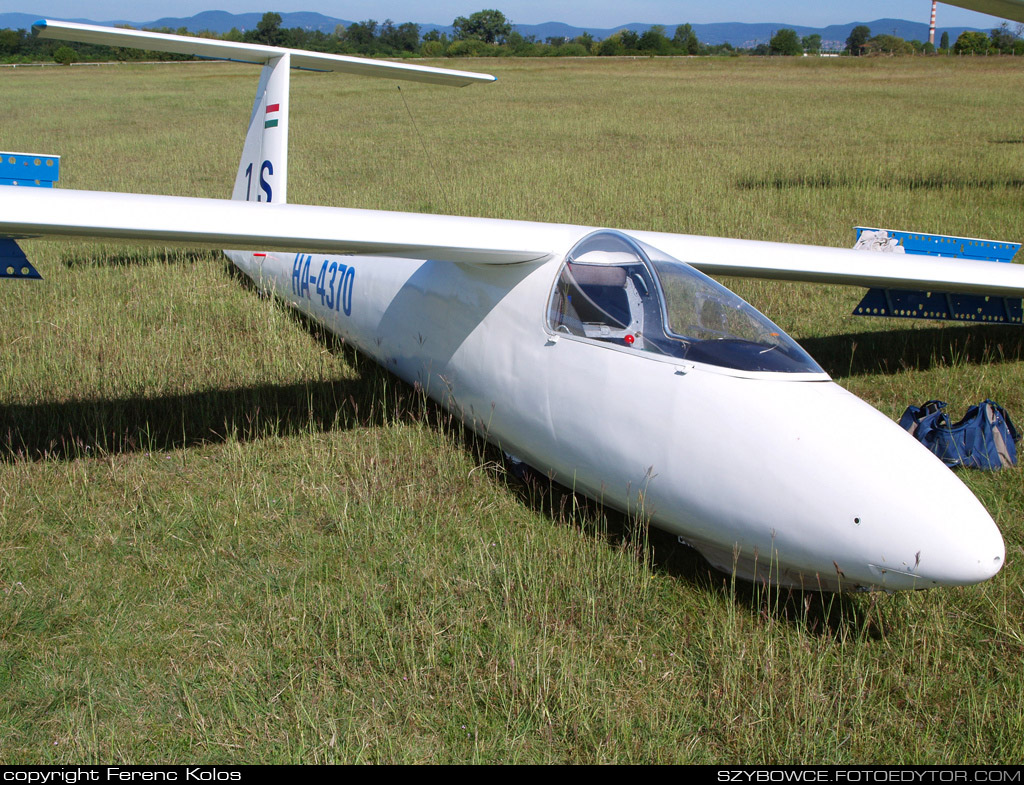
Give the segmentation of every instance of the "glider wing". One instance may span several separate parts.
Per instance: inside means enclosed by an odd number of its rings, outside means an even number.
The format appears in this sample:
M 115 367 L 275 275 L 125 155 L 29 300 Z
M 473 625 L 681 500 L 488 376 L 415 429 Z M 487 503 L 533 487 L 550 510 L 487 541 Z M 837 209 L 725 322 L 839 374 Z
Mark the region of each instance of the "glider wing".
M 572 239 L 559 241 L 559 235 L 570 236 L 569 227 L 512 221 L 287 204 L 270 204 L 232 200 L 0 186 L 0 236 L 17 237 L 49 236 L 219 248 L 302 251 L 311 253 L 379 255 L 458 262 L 509 264 L 541 260 L 549 257 L 552 247 L 571 246 Z M 51 199 L 38 198 L 44 190 Z
M 1019 297 L 1024 296 L 1024 265 L 907 254 L 876 253 L 818 246 L 637 231 L 629 234 L 693 266 L 706 274 L 818 283 Z
M 239 249 L 297 251 L 330 254 L 359 254 L 480 264 L 508 264 L 538 262 L 564 255 L 583 236 L 597 227 L 286 204 L 279 205 L 215 199 L 0 186 L 0 236 L 15 237 L 50 236 Z M 878 254 L 826 247 L 626 230 L 630 235 L 708 274 L 873 287 L 907 288 L 1024 297 L 1024 265 L 893 254 Z

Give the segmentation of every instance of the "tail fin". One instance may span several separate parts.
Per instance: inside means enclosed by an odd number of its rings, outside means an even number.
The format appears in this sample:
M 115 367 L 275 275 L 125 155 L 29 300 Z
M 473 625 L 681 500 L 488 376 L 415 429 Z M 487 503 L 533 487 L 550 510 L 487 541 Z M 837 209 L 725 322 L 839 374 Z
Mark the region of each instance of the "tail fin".
M 132 47 L 263 65 L 241 161 L 231 199 L 278 203 L 286 203 L 289 84 L 289 68 L 339 72 L 452 86 L 495 81 L 490 75 L 402 63 L 245 43 L 46 20 L 40 20 L 33 25 L 33 33 L 43 39 L 67 40 L 118 47 Z
M 231 199 L 284 204 L 287 200 L 287 175 L 290 53 L 271 59 L 262 69 L 240 163 Z

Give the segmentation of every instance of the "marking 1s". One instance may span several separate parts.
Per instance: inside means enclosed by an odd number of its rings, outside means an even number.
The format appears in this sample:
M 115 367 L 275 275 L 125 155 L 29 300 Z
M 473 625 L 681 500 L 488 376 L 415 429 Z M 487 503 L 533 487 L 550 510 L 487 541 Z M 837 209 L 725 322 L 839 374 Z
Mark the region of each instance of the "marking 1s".
M 272 188 L 264 175 L 273 175 L 274 169 L 270 160 L 264 160 L 260 166 L 259 175 L 259 187 L 266 195 L 266 202 L 272 202 Z M 247 181 L 246 201 L 251 201 L 253 164 L 251 162 L 245 170 Z M 264 200 L 258 192 L 256 201 L 260 202 Z
M 273 175 L 273 168 L 272 164 L 269 160 L 265 160 L 261 165 L 260 170 L 259 182 L 260 188 L 266 193 L 266 202 L 272 202 L 272 190 L 264 175 L 265 174 Z M 257 194 L 257 201 L 260 201 L 260 196 Z

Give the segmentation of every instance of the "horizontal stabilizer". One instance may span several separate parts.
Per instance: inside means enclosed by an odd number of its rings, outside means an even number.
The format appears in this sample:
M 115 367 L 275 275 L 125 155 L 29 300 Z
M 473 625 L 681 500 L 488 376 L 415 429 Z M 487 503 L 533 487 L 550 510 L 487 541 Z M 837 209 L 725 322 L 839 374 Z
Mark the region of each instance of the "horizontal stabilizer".
M 496 81 L 491 75 L 380 60 L 213 39 L 157 33 L 124 28 L 112 28 L 67 22 L 40 20 L 33 25 L 33 31 L 39 38 L 64 40 L 117 47 L 124 47 L 259 64 L 264 65 L 286 53 L 291 54 L 291 66 L 298 69 L 343 72 L 361 75 L 456 86 Z
M 0 238 L 0 278 L 25 279 L 38 279 L 42 277 L 29 261 L 15 240 L 6 238 Z

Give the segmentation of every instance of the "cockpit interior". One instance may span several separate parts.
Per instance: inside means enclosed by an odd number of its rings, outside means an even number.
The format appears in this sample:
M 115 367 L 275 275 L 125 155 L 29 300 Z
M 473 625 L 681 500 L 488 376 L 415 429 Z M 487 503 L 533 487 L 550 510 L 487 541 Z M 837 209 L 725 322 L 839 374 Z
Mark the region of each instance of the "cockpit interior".
M 642 352 L 742 371 L 823 374 L 822 368 L 791 338 L 766 317 L 728 289 L 688 265 L 619 232 L 607 230 L 591 233 L 570 251 L 560 271 L 548 308 L 548 326 L 553 332 Z

